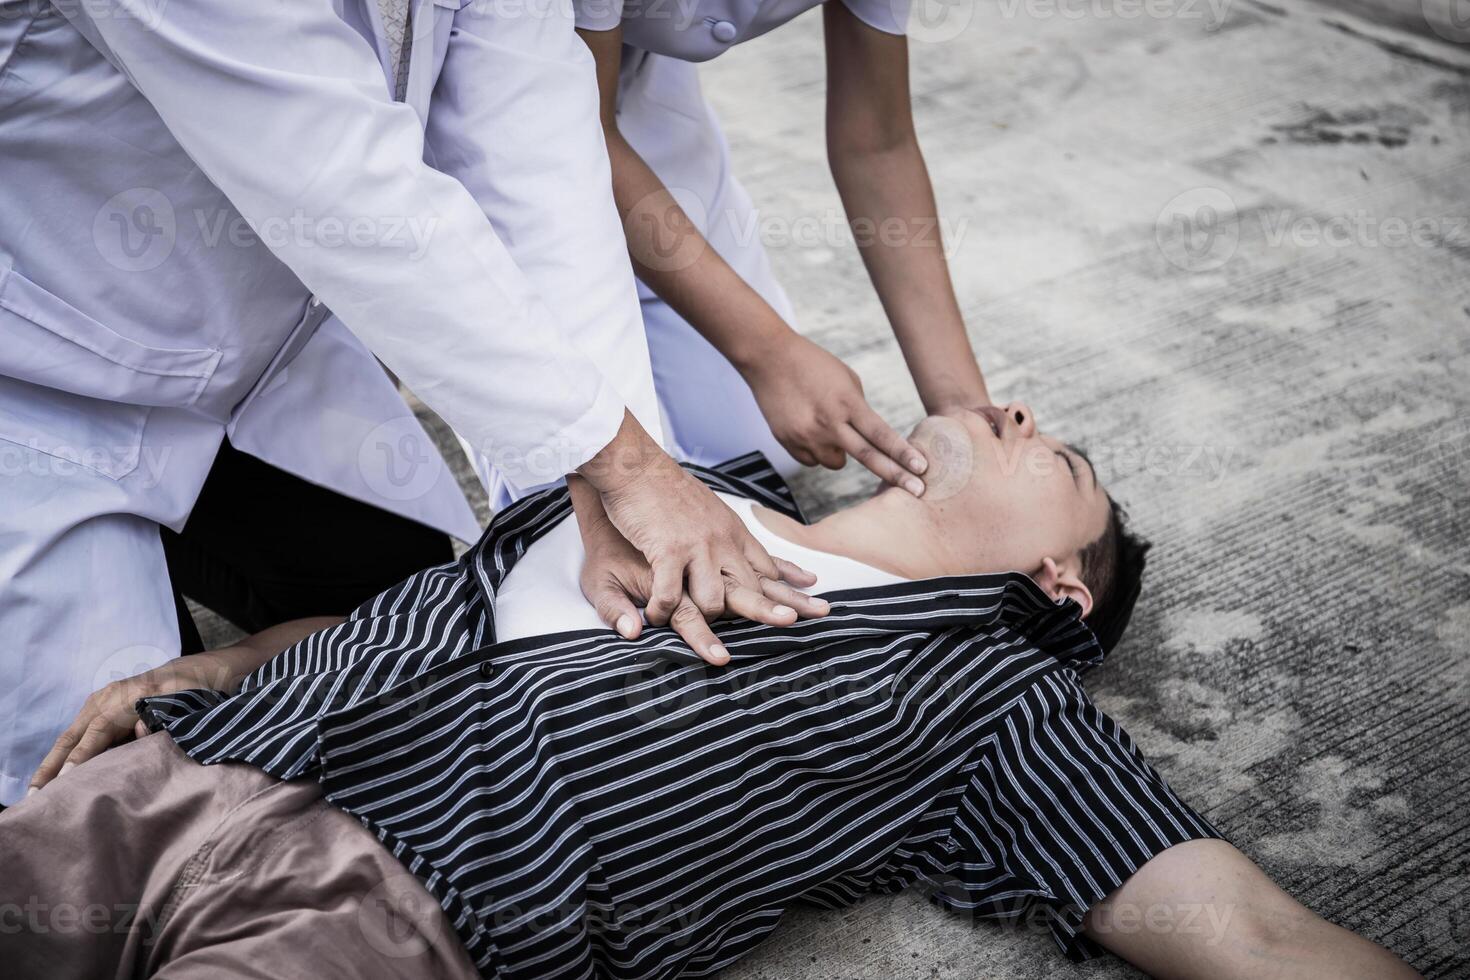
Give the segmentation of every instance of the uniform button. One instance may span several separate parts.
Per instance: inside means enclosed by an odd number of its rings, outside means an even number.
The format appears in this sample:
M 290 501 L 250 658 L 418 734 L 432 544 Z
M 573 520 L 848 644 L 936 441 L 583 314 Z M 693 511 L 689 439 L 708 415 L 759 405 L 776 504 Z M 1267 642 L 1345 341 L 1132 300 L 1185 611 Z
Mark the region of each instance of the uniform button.
M 734 24 L 728 21 L 721 20 L 715 22 L 711 28 L 712 35 L 717 40 L 723 43 L 728 43 L 734 40 L 737 34 L 737 30 Z
M 309 304 L 312 309 L 319 308 L 322 304 L 320 299 L 316 296 L 312 296 L 310 299 Z
M 479 666 L 479 673 L 484 678 L 488 678 L 492 676 L 493 672 L 493 664 L 489 661 L 484 661 Z

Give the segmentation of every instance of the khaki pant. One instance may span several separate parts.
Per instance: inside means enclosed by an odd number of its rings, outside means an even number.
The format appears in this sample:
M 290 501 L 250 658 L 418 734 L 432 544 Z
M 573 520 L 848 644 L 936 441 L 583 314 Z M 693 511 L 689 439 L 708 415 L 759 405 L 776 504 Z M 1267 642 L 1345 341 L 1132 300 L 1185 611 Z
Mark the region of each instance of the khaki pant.
M 0 973 L 12 980 L 115 977 L 218 978 L 470 978 L 478 976 L 436 901 L 358 821 L 325 803 L 314 779 L 284 783 L 244 764 L 198 765 L 181 753 L 167 735 L 157 734 L 102 754 L 0 815 Z

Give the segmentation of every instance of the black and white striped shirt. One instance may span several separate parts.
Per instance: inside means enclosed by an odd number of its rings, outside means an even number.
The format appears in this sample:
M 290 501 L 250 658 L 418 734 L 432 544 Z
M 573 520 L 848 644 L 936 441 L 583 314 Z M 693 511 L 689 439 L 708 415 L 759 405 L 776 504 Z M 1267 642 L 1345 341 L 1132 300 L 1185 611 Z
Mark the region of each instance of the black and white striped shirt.
M 1078 932 L 1084 912 L 1162 848 L 1215 832 L 1168 789 L 1119 728 L 1090 704 L 1077 673 L 1101 661 L 1101 651 L 1071 602 L 1058 605 L 1022 574 L 955 577 L 833 593 L 830 616 L 780 629 L 740 620 L 716 625 L 732 659 L 723 669 L 669 658 L 683 643 L 668 629 L 650 629 L 637 641 L 589 630 L 494 643 L 495 589 L 526 549 L 571 511 L 564 489 L 529 497 L 498 515 L 480 543 L 457 562 L 420 573 L 259 668 L 236 694 L 196 690 L 142 702 L 144 717 L 200 762 L 246 761 L 282 778 L 318 777 L 330 802 L 357 816 L 437 897 L 484 976 L 510 978 L 662 978 L 710 974 L 760 943 L 794 901 L 834 905 L 923 882 L 941 906 L 982 915 L 1012 917 L 1036 911 L 1075 958 L 1095 951 Z M 789 493 L 759 456 L 696 473 L 713 487 L 795 513 Z

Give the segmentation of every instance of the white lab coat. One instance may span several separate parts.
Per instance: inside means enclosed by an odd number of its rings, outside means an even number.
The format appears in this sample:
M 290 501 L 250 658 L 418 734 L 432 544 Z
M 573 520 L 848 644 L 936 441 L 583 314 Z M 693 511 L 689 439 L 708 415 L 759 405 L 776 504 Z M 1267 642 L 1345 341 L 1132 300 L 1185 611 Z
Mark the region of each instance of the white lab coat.
M 775 277 L 759 234 L 760 222 L 755 206 L 732 170 L 728 147 L 717 118 L 701 92 L 696 62 L 710 60 L 736 44 L 761 36 L 820 4 L 823 0 L 626 0 L 576 0 L 578 28 L 597 31 L 622 26 L 625 45 L 617 108 L 619 130 L 671 191 L 719 255 L 789 323 L 795 323 L 791 302 Z M 763 451 L 781 473 L 789 475 L 801 467 L 774 439 L 748 386 L 736 370 L 677 313 L 640 282 L 639 289 L 657 391 L 665 414 L 667 435 L 683 457 L 708 466 L 755 449 Z M 843 3 L 868 25 L 890 34 L 905 34 L 910 0 L 833 0 Z
M 441 459 L 373 357 L 374 353 L 520 488 L 547 481 L 586 461 L 615 434 L 627 405 L 658 438 L 658 414 L 599 129 L 591 58 L 553 2 L 539 13 L 497 19 L 495 4 L 413 0 L 412 66 L 404 105 L 391 102 L 375 0 L 298 0 L 278 5 L 221 0 L 0 1 L 0 484 L 0 797 L 13 803 L 43 753 L 93 689 L 175 656 L 179 642 L 157 525 L 182 528 L 225 432 L 236 445 L 302 477 L 468 539 L 479 530 Z

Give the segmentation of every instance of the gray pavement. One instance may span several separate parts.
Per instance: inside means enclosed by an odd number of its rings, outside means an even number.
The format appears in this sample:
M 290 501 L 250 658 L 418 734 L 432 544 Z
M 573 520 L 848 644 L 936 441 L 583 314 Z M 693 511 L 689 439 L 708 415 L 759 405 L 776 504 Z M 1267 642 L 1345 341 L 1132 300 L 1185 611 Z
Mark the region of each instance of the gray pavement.
M 1470 460 L 1470 47 L 1425 26 L 1464 20 L 1463 0 L 1354 0 L 1354 13 L 1293 0 L 955 0 L 911 44 L 916 109 L 966 315 L 996 397 L 1025 397 L 1051 429 L 1090 447 L 1104 476 L 1157 547 L 1131 636 L 1088 684 L 1177 788 L 1293 893 L 1334 920 L 1393 947 L 1431 977 L 1470 976 L 1470 785 L 1470 579 L 1466 547 Z M 765 215 L 760 227 L 808 334 L 843 356 L 861 373 L 874 404 L 899 426 L 917 422 L 921 409 L 842 223 L 823 154 L 821 17 L 812 14 L 705 67 L 705 87 L 724 118 L 739 172 Z M 838 912 L 798 912 L 753 956 L 720 974 L 722 980 L 876 980 L 1133 976 L 1119 961 L 1066 964 L 1044 935 L 970 926 L 906 895 Z M 804 475 L 797 492 L 818 512 L 869 489 L 863 472 Z

